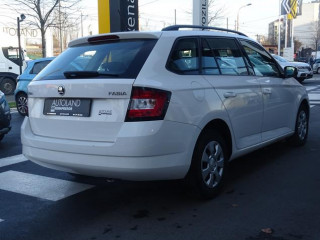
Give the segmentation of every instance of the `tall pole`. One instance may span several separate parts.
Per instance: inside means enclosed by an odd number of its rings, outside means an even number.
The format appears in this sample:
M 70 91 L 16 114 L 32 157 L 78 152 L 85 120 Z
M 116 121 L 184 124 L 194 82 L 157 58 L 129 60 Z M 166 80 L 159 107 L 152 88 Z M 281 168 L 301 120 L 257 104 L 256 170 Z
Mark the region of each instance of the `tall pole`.
M 291 31 L 292 35 L 291 33 L 291 46 L 293 54 L 294 54 L 294 18 L 292 18 L 291 23 L 291 29 L 292 27 Z
M 176 26 L 176 9 L 174 9 L 174 20 Z
M 81 11 L 81 37 L 83 37 L 83 15 Z
M 21 18 L 17 17 L 17 29 L 18 41 L 18 45 L 19 51 L 18 49 L 19 59 L 19 70 L 21 76 L 22 73 L 22 58 L 21 54 L 22 50 L 21 47 L 21 41 L 20 26 L 20 19 Z
M 62 30 L 61 15 L 61 1 L 59 0 L 59 27 L 60 43 L 60 52 L 61 54 L 63 50 L 62 41 Z
M 288 36 L 288 18 L 286 14 L 284 20 L 285 18 L 285 48 L 287 48 Z
M 279 12 L 278 27 L 278 54 L 280 57 L 281 48 L 280 50 L 281 46 L 281 38 L 280 40 L 281 36 L 281 0 L 279 0 Z
M 250 3 L 247 4 L 242 6 L 238 9 L 237 18 L 237 26 L 236 24 L 237 28 L 236 30 L 239 31 L 239 14 L 241 9 L 245 7 L 253 5 Z
M 229 29 L 229 22 L 227 17 L 227 29 Z

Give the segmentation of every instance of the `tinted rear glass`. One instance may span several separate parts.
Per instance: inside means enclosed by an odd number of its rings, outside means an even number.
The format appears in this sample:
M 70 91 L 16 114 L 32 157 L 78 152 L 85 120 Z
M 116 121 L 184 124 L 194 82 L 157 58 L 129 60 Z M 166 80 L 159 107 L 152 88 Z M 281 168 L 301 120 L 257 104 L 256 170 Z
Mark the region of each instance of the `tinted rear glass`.
M 96 44 L 85 44 L 72 47 L 69 48 L 65 51 L 43 70 L 34 80 L 43 80 L 66 79 L 64 72 L 80 72 L 87 71 L 98 72 L 102 76 L 95 76 L 95 78 L 104 78 L 108 77 L 117 78 L 136 78 L 146 60 L 155 44 L 157 40 L 150 40 L 148 39 L 140 40 L 134 39 L 136 40 L 127 40 L 113 41 Z

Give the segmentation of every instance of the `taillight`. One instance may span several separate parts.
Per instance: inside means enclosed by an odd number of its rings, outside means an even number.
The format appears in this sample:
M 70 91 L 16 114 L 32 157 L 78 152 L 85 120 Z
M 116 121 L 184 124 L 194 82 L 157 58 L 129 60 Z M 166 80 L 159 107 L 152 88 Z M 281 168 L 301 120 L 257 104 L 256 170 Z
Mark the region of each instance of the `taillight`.
M 156 89 L 139 87 L 134 87 L 132 90 L 131 98 L 128 109 L 126 117 L 126 121 L 142 121 L 159 120 L 163 120 L 165 116 L 169 103 L 171 95 L 171 92 Z

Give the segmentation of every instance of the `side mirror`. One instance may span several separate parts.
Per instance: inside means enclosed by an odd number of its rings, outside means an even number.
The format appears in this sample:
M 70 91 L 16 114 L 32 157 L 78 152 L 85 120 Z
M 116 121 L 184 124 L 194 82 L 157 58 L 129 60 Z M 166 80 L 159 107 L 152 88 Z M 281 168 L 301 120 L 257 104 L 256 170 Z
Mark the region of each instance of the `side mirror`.
M 284 69 L 284 78 L 297 77 L 297 72 L 298 74 L 297 68 L 296 68 L 292 66 L 286 66 Z

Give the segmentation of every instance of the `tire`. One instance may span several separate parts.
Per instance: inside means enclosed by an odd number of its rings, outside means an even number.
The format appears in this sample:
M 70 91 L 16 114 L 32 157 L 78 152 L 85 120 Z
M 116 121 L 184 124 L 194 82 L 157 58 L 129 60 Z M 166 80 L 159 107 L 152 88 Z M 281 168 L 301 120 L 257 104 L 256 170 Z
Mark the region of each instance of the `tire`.
M 27 116 L 28 114 L 28 97 L 26 93 L 22 92 L 20 93 L 18 93 L 16 97 L 16 106 L 19 113 L 23 116 Z
M 222 137 L 220 133 L 212 129 L 208 129 L 207 131 L 201 134 L 195 147 L 190 168 L 185 180 L 187 184 L 188 189 L 191 193 L 196 195 L 204 199 L 211 199 L 217 195 L 220 191 L 225 181 L 227 169 L 229 155 L 227 151 L 227 147 L 225 139 Z
M 1 141 L 4 137 L 4 135 L 0 135 L 0 143 Z
M 317 71 L 318 74 L 320 74 L 320 68 L 318 68 Z
M 309 113 L 307 108 L 305 105 L 301 105 L 299 108 L 298 113 L 296 118 L 295 131 L 294 135 L 293 135 L 289 138 L 289 142 L 294 146 L 303 146 L 306 142 L 308 137 L 309 123 Z
M 0 89 L 4 94 L 8 95 L 13 94 L 16 86 L 16 84 L 14 80 L 10 78 L 5 78 L 0 81 Z
M 300 83 L 301 83 L 306 79 L 304 78 L 296 78 L 296 80 Z

